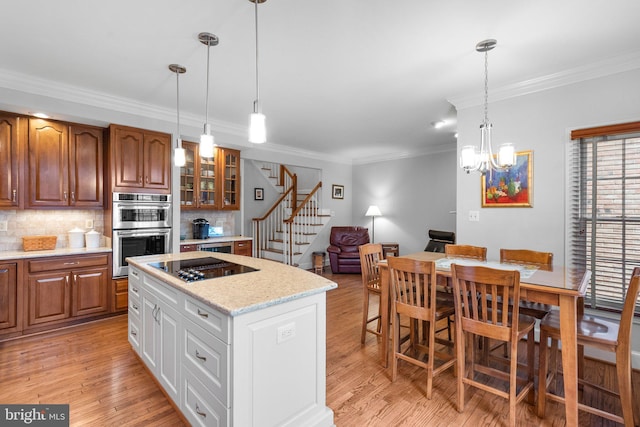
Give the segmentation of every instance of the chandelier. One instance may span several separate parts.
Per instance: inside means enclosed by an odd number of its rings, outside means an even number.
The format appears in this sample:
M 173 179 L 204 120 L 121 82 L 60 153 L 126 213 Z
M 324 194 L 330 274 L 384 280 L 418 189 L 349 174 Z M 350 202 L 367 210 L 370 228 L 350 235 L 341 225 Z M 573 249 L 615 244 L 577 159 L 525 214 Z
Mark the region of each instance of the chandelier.
M 509 143 L 502 144 L 499 148 L 497 156 L 493 154 L 491 133 L 492 125 L 488 119 L 488 52 L 496 46 L 497 42 L 495 39 L 487 39 L 476 44 L 476 50 L 485 54 L 484 108 L 484 120 L 480 127 L 481 135 L 480 148 L 472 145 L 464 146 L 461 151 L 460 162 L 460 167 L 464 169 L 468 174 L 471 171 L 478 171 L 484 176 L 487 172 L 509 170 L 515 163 L 515 151 L 513 145 Z

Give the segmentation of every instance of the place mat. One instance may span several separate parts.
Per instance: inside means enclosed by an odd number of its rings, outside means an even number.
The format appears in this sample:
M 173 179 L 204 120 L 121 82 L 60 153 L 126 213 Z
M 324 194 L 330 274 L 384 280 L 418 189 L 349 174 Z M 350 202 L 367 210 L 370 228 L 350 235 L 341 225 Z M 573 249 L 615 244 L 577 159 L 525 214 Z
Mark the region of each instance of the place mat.
M 538 267 L 534 265 L 506 264 L 493 261 L 484 261 L 462 258 L 441 258 L 436 261 L 436 268 L 443 269 L 450 269 L 451 264 L 455 263 L 459 265 L 470 266 L 483 266 L 491 268 L 507 270 L 516 270 L 520 272 L 521 279 L 526 279 L 531 277 L 538 269 Z

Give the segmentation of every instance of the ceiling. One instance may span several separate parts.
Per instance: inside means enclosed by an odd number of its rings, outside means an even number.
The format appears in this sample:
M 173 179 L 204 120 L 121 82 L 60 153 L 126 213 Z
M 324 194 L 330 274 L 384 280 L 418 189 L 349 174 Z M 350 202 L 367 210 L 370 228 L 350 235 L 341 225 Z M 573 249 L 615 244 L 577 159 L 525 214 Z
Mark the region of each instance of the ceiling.
M 351 0 L 269 0 L 259 6 L 260 97 L 267 120 L 268 147 L 298 150 L 347 159 L 383 158 L 400 153 L 416 153 L 455 145 L 455 109 L 449 100 L 473 95 L 480 103 L 484 80 L 484 56 L 474 50 L 477 42 L 495 37 L 499 45 L 489 54 L 490 102 L 492 89 L 557 75 L 579 75 L 582 70 L 619 59 L 640 58 L 639 1 L 631 0 L 590 1 L 576 0 L 501 1 Z M 210 32 L 220 37 L 220 45 L 211 48 L 211 86 L 210 119 L 214 133 L 227 132 L 244 134 L 255 96 L 255 47 L 254 4 L 247 0 L 111 0 L 19 1 L 3 2 L 5 18 L 0 26 L 0 87 L 25 89 L 25 82 L 32 81 L 48 87 L 46 95 L 74 92 L 86 95 L 88 105 L 101 100 L 134 105 L 151 116 L 154 111 L 175 114 L 176 98 L 175 76 L 167 68 L 172 62 L 186 66 L 188 72 L 180 77 L 180 109 L 186 123 L 204 123 L 206 70 L 206 46 L 197 41 L 198 32 Z M 443 118 L 451 123 L 437 131 L 430 124 Z

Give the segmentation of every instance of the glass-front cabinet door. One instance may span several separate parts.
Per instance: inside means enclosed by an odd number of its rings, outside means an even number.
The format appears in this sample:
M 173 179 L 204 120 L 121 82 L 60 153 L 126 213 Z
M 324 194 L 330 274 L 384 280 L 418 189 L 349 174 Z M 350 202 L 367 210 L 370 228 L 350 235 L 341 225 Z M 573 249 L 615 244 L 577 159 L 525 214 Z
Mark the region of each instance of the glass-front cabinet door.
M 220 208 L 227 210 L 240 210 L 240 151 L 230 149 L 220 148 L 220 156 L 223 161 L 223 167 L 222 167 L 224 175 L 223 190 L 223 206 Z
M 180 199 L 181 209 L 240 210 L 240 151 L 218 147 L 214 151 L 214 157 L 202 159 L 199 155 L 199 144 L 183 141 L 186 158 L 186 165 L 180 168 Z
M 218 204 L 216 202 L 216 176 L 215 159 L 217 155 L 217 150 L 214 150 L 214 157 L 208 158 L 200 158 L 200 202 L 200 206 L 204 208 L 218 208 Z
M 197 161 L 197 144 L 187 142 L 183 142 L 182 145 L 185 151 L 185 155 L 186 161 L 184 166 L 180 168 L 180 198 L 181 208 L 195 208 L 197 200 Z

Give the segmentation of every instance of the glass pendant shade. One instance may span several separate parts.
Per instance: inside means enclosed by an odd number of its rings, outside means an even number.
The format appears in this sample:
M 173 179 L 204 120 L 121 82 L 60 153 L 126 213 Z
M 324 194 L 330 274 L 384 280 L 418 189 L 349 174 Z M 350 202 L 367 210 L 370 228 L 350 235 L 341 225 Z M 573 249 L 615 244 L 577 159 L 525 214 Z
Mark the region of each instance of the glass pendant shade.
M 186 158 L 185 149 L 181 147 L 181 141 L 182 140 L 178 139 L 177 147 L 174 150 L 174 165 L 178 167 L 182 167 L 185 166 L 186 162 Z
M 201 157 L 210 158 L 214 156 L 214 148 L 215 144 L 213 135 L 211 135 L 210 125 L 207 123 L 204 127 L 204 133 L 200 137 L 200 141 L 199 154 Z
M 498 162 L 499 166 L 504 167 L 510 167 L 516 164 L 516 157 L 515 150 L 514 146 L 510 143 L 505 143 L 500 146 L 498 156 Z
M 266 142 L 266 120 L 265 115 L 255 112 L 250 114 L 249 119 L 249 142 L 259 144 Z

